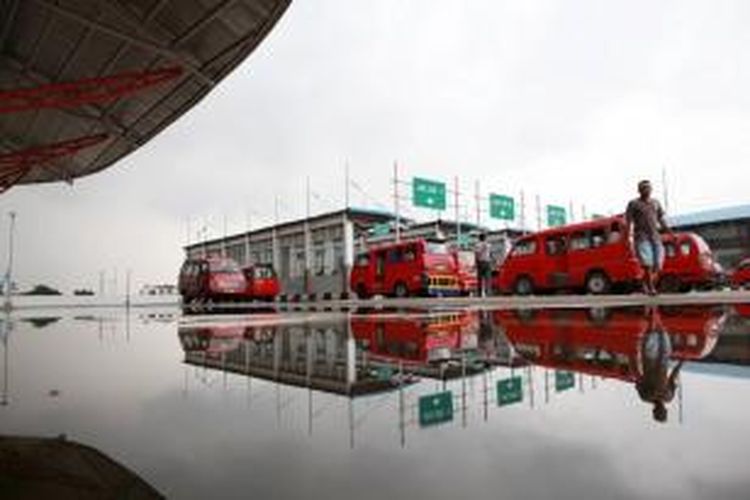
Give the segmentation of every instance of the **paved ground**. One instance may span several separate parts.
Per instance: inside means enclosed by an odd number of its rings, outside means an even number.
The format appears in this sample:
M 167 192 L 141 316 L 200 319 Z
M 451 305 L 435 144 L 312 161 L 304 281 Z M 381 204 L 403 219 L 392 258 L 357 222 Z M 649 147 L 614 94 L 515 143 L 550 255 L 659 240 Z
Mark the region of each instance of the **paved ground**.
M 483 298 L 467 297 L 415 298 L 396 299 L 390 298 L 378 298 L 366 300 L 338 300 L 292 303 L 262 304 L 213 304 L 211 311 L 272 310 L 312 310 L 366 308 L 416 308 L 463 307 L 501 309 L 570 308 L 615 307 L 647 305 L 677 305 L 750 303 L 750 291 L 717 291 L 713 292 L 694 292 L 679 294 L 664 294 L 653 297 L 640 294 L 595 296 L 591 295 L 554 295 L 521 297 L 513 296 L 503 296 Z M 197 309 L 198 313 L 211 312 L 205 309 Z

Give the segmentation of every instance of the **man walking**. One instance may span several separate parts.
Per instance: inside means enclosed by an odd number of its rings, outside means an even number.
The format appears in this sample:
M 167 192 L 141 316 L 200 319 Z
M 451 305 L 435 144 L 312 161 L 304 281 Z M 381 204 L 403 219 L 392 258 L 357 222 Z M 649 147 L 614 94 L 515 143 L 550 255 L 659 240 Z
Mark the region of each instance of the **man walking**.
M 654 296 L 657 292 L 656 287 L 658 276 L 664 261 L 664 249 L 660 235 L 660 231 L 672 232 L 665 221 L 665 213 L 660 203 L 655 199 L 651 198 L 652 188 L 650 181 L 644 180 L 638 183 L 639 197 L 629 202 L 626 211 L 627 226 L 633 248 L 645 272 L 643 287 L 645 293 Z
M 492 269 L 491 249 L 490 245 L 486 240 L 486 235 L 481 233 L 475 249 L 475 256 L 478 278 L 478 292 L 480 297 L 485 297 L 488 293 L 490 280 Z

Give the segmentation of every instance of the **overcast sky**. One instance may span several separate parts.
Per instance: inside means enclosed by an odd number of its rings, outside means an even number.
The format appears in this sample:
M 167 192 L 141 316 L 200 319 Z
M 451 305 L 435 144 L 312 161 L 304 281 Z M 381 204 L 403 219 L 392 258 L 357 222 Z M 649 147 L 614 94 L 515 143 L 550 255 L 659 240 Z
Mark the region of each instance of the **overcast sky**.
M 282 197 L 281 218 L 304 215 L 305 177 L 311 176 L 314 213 L 343 207 L 345 163 L 350 164 L 353 206 L 392 207 L 390 180 L 395 159 L 403 177 L 424 176 L 451 183 L 458 174 L 466 210 L 474 221 L 474 182 L 479 178 L 483 191 L 515 195 L 525 190 L 529 220 L 535 218 L 533 198 L 539 194 L 543 203 L 586 205 L 587 212 L 621 212 L 640 177 L 652 178 L 661 197 L 662 167 L 666 167 L 672 214 L 747 202 L 745 163 L 750 154 L 750 3 L 743 1 L 598 1 L 296 0 L 262 45 L 203 102 L 149 144 L 110 169 L 67 185 L 21 186 L 0 197 L 0 267 L 7 263 L 8 210 L 18 211 L 16 276 L 23 286 L 43 281 L 68 290 L 85 285 L 97 289 L 99 270 L 119 271 L 121 287 L 125 268 L 132 268 L 135 283 L 174 281 L 190 223 L 193 241 L 200 226 L 208 224 L 210 236 L 221 236 L 226 216 L 229 233 L 273 221 L 274 195 Z M 427 221 L 434 214 L 410 208 L 406 215 Z

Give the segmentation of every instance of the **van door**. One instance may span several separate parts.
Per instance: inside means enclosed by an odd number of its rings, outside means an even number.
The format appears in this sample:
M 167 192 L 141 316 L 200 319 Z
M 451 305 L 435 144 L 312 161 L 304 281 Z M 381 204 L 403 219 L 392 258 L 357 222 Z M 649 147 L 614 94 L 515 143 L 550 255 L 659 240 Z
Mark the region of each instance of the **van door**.
M 562 288 L 568 286 L 569 280 L 567 262 L 567 241 L 565 235 L 561 234 L 545 236 L 543 243 L 544 249 L 544 257 L 541 261 L 541 271 L 543 278 L 543 286 L 547 288 L 556 289 Z
M 374 275 L 374 293 L 384 293 L 385 280 L 386 274 L 386 267 L 387 251 L 383 250 L 375 252 L 375 260 L 374 264 L 375 268 Z

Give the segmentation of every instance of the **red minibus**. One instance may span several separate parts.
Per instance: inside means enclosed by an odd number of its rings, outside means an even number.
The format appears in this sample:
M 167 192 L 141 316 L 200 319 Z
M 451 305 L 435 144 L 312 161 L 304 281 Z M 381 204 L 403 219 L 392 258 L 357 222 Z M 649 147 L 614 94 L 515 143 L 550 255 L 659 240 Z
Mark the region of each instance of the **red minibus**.
M 730 283 L 733 288 L 747 288 L 750 283 L 750 258 L 742 259 L 735 269 L 731 272 L 730 279 Z
M 232 259 L 215 256 L 211 256 L 204 258 L 192 258 L 185 261 L 181 268 L 178 283 L 178 288 L 185 304 L 197 300 L 205 301 L 210 300 L 224 300 L 228 301 L 243 300 L 246 290 L 246 280 L 237 263 Z
M 726 276 L 722 267 L 715 259 L 709 246 L 698 234 L 686 232 L 662 235 L 665 252 L 665 259 L 658 285 L 660 291 L 669 292 L 689 291 L 691 289 L 708 289 L 725 284 Z
M 262 300 L 270 302 L 275 300 L 280 291 L 280 284 L 273 266 L 269 264 L 256 264 L 242 269 L 247 282 L 246 293 L 246 298 L 253 300 Z
M 643 271 L 629 243 L 624 216 L 615 216 L 587 222 L 553 228 L 522 237 L 516 240 L 509 254 L 498 269 L 495 287 L 502 293 L 515 293 L 521 295 L 572 289 L 583 289 L 593 294 L 606 294 L 614 287 L 628 288 L 642 280 Z
M 445 295 L 455 295 L 460 292 L 456 263 L 445 243 L 420 239 L 374 247 L 358 255 L 350 275 L 350 287 L 361 298 L 367 298 L 378 294 L 398 297 L 430 295 L 438 296 Z

